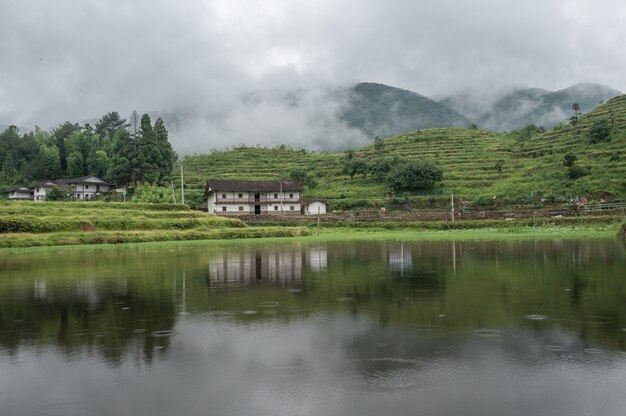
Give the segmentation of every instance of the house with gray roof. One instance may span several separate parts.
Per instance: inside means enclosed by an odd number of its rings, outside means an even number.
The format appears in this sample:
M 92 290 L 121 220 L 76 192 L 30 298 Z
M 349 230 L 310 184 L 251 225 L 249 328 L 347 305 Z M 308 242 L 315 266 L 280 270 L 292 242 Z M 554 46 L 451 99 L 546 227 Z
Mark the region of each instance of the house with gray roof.
M 297 181 L 285 180 L 262 181 L 209 179 L 206 184 L 205 193 L 207 200 L 207 208 L 209 213 L 238 215 L 283 214 L 299 214 L 301 210 L 301 200 L 302 186 Z

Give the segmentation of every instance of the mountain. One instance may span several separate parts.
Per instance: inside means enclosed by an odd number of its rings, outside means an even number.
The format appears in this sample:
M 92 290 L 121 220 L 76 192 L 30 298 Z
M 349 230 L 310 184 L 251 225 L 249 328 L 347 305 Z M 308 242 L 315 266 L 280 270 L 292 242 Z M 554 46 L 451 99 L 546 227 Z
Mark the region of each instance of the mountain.
M 620 92 L 604 85 L 591 83 L 580 83 L 558 91 L 550 91 L 537 88 L 514 90 L 490 102 L 471 93 L 463 93 L 444 98 L 440 103 L 451 108 L 464 115 L 473 122 L 488 129 L 498 131 L 519 129 L 529 124 L 550 128 L 559 123 L 568 120 L 574 113 L 571 105 L 577 102 L 580 106 L 580 112 L 585 113 L 590 111 L 606 101 L 621 94 Z
M 471 123 L 467 118 L 455 111 L 429 98 L 414 92 L 375 83 L 360 83 L 347 90 L 347 100 L 338 117 L 349 126 L 360 130 L 371 138 L 375 136 L 387 137 L 415 130 L 438 127 L 466 127 Z

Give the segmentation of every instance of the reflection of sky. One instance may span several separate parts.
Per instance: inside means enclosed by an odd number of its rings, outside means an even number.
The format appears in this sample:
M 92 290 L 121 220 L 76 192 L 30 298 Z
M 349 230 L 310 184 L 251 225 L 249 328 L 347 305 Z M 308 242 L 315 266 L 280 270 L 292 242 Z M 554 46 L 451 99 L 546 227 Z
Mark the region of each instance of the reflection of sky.
M 118 368 L 107 367 L 87 351 L 69 359 L 52 350 L 24 349 L 15 357 L 0 356 L 0 413 L 10 415 L 110 415 L 114 414 L 151 415 L 376 415 L 385 414 L 456 415 L 622 415 L 626 404 L 622 389 L 626 382 L 626 359 L 623 355 L 589 348 L 577 337 L 557 329 L 550 331 L 510 328 L 490 332 L 447 335 L 423 332 L 421 328 L 383 326 L 363 318 L 334 315 L 307 318 L 288 323 L 270 322 L 233 326 L 228 319 L 205 316 L 185 316 L 180 319 L 172 336 L 171 347 L 150 365 L 143 364 L 130 354 Z M 553 343 L 559 343 L 565 350 L 552 351 Z

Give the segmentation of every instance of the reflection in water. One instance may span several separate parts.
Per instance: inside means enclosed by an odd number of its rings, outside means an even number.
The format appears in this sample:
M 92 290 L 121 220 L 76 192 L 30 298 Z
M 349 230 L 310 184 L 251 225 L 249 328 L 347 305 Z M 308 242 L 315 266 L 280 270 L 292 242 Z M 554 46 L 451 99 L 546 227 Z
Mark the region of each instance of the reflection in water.
M 177 248 L 116 250 L 4 255 L 0 259 L 0 414 L 73 414 L 202 415 L 206 414 L 311 415 L 443 414 L 522 415 L 538 414 L 621 415 L 626 402 L 619 390 L 626 381 L 626 257 L 624 247 L 615 241 L 592 241 L 331 243 L 228 246 L 182 246 Z

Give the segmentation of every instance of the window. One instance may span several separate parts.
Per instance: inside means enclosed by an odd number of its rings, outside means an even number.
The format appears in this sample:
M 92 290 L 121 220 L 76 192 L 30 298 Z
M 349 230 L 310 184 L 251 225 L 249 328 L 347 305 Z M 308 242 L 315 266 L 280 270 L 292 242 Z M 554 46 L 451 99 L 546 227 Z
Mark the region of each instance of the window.
M 223 206 L 222 209 L 222 211 L 226 211 L 227 210 L 226 206 Z
M 277 211 L 278 211 L 278 206 L 274 206 L 274 210 Z
M 85 185 L 85 189 L 89 189 L 89 185 Z
M 294 206 L 290 206 L 290 210 L 293 211 L 295 210 L 295 207 Z
M 225 199 L 226 198 L 226 194 L 222 194 L 222 198 Z
M 278 194 L 275 193 L 274 196 L 275 200 L 276 199 L 278 198 Z
M 240 199 L 243 198 L 243 194 L 239 193 L 241 194 L 238 194 L 238 196 Z
M 239 206 L 238 210 L 239 208 L 239 211 L 243 211 L 244 209 L 244 207 L 243 206 Z
M 292 194 L 291 192 L 289 195 L 290 198 L 293 198 L 294 196 L 293 192 Z

